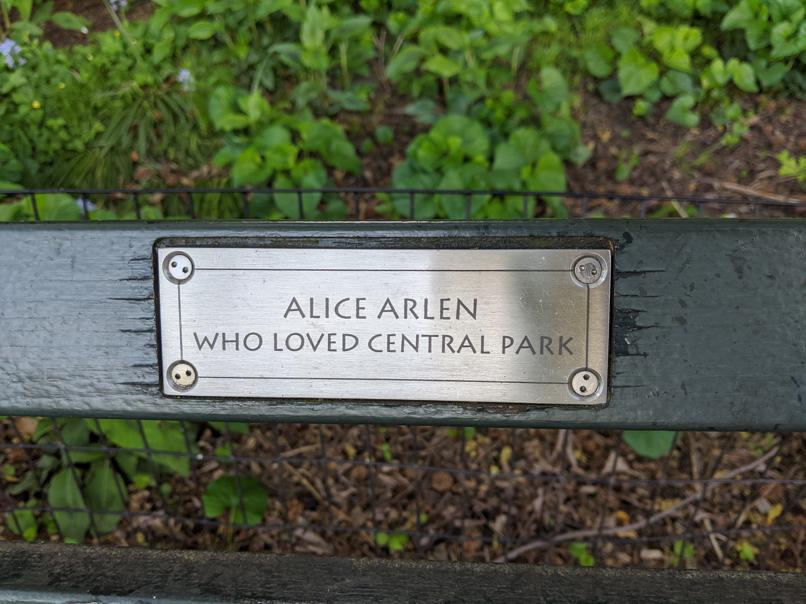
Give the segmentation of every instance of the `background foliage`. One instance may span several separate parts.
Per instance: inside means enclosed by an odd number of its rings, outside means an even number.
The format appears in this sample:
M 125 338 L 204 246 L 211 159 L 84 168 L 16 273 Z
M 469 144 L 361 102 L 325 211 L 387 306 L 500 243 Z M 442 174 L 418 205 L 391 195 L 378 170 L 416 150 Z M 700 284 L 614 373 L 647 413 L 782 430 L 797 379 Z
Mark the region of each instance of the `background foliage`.
M 116 28 L 88 32 L 88 21 L 64 11 L 53 12 L 52 3 L 27 0 L 2 0 L 0 91 L 0 182 L 10 185 L 75 187 L 145 185 L 164 179 L 166 166 L 194 183 L 317 187 L 362 180 L 358 148 L 364 155 L 404 134 L 386 109 L 401 105 L 420 127 L 388 182 L 396 187 L 430 187 L 565 190 L 567 164 L 583 164 L 591 154 L 574 116 L 589 88 L 611 102 L 629 103 L 637 117 L 661 110 L 670 122 L 692 128 L 706 119 L 724 129 L 723 145 L 737 145 L 753 116 L 753 94 L 803 95 L 806 90 L 806 8 L 801 0 L 694 0 L 619 2 L 492 0 L 363 0 L 356 4 L 322 0 L 160 0 L 148 6 L 147 17 L 129 20 L 127 2 L 107 3 Z M 460 203 L 435 196 L 417 207 L 417 217 L 457 217 Z M 44 26 L 86 31 L 85 42 L 56 48 L 42 36 Z M 480 197 L 472 208 L 474 218 L 514 217 L 516 200 L 493 204 Z M 260 217 L 290 217 L 296 205 L 279 195 L 263 200 L 256 210 Z M 327 199 L 312 195 L 305 198 L 306 215 L 330 215 Z M 406 216 L 410 209 L 404 200 L 392 200 L 380 209 L 390 216 Z M 781 159 L 782 169 L 791 173 L 803 158 Z M 555 215 L 563 212 L 560 202 L 544 199 Z M 368 122 L 381 128 L 380 141 L 367 127 Z

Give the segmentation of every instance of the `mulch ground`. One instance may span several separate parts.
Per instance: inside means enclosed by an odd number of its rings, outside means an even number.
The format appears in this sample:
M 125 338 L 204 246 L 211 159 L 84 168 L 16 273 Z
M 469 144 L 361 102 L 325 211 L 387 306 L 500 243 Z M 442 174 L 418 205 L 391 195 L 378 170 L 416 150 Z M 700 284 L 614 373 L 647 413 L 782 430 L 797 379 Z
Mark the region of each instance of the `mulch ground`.
M 621 441 L 620 433 L 577 430 L 483 429 L 467 431 L 445 428 L 254 424 L 247 434 L 225 434 L 203 424 L 188 427 L 202 455 L 193 460 L 189 477 L 165 476 L 158 486 L 130 490 L 127 514 L 116 531 L 97 540 L 108 544 L 354 556 L 576 564 L 572 544 L 584 542 L 596 565 L 728 569 L 802 570 L 806 546 L 806 467 L 802 464 L 806 442 L 803 435 L 732 433 L 680 433 L 673 452 L 657 461 L 640 458 Z M 269 490 L 268 509 L 258 527 L 233 527 L 226 518 L 206 518 L 201 499 L 207 484 L 224 474 L 256 478 Z M 398 552 L 378 543 L 378 533 L 406 535 Z M 3 458 L 24 469 L 30 453 L 9 447 Z M 6 431 L 8 445 L 19 439 Z M 13 538 L 6 528 L 2 538 Z

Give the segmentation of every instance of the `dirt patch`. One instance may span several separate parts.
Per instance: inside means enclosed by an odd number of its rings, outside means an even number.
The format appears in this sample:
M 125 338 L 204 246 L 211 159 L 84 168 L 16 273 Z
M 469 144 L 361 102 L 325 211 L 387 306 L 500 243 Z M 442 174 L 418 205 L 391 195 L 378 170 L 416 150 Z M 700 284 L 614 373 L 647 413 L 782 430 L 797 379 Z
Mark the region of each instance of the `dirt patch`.
M 650 117 L 644 119 L 633 117 L 629 103 L 610 104 L 593 95 L 586 95 L 580 117 L 584 141 L 593 145 L 593 156 L 582 167 L 570 167 L 568 175 L 570 188 L 576 190 L 651 195 L 687 195 L 719 193 L 728 196 L 755 196 L 806 200 L 803 188 L 794 179 L 779 176 L 776 154 L 785 150 L 796 156 L 806 154 L 806 122 L 800 117 L 806 113 L 806 101 L 794 99 L 762 99 L 756 117 L 751 120 L 749 131 L 738 144 L 729 147 L 719 143 L 724 131 L 703 119 L 704 126 L 689 129 L 677 126 L 664 118 L 665 103 L 659 104 Z M 631 164 L 635 164 L 625 175 L 623 170 Z
M 87 44 L 89 33 L 107 30 L 117 27 L 110 11 L 102 0 L 55 0 L 52 12 L 69 11 L 89 21 L 88 33 L 78 31 L 63 29 L 51 23 L 46 24 L 44 30 L 44 38 L 49 41 L 55 46 L 60 47 L 78 44 Z M 125 18 L 132 20 L 139 20 L 147 18 L 153 12 L 153 6 L 151 2 L 129 0 Z
M 596 565 L 678 568 L 802 570 L 806 546 L 806 471 L 803 464 L 804 436 L 736 433 L 680 433 L 674 451 L 657 461 L 641 458 L 622 442 L 620 433 L 579 430 L 484 429 L 254 424 L 246 434 L 226 434 L 203 424 L 190 427 L 190 437 L 201 453 L 192 457 L 189 477 L 166 476 L 151 488 L 131 489 L 126 515 L 115 532 L 91 541 L 118 545 L 356 556 L 486 561 L 505 560 L 563 565 L 580 564 L 580 550 L 591 556 Z M 223 474 L 259 480 L 268 491 L 268 508 L 258 526 L 234 527 L 226 517 L 206 518 L 201 497 L 207 485 Z M 42 455 L 36 448 L 14 448 L 19 432 L 8 432 L 8 420 L 0 423 L 8 448 L 0 449 L 3 463 L 19 468 L 18 476 Z M 13 507 L 16 501 L 10 495 L 0 499 L 1 509 Z M 4 527 L 0 538 L 16 538 Z

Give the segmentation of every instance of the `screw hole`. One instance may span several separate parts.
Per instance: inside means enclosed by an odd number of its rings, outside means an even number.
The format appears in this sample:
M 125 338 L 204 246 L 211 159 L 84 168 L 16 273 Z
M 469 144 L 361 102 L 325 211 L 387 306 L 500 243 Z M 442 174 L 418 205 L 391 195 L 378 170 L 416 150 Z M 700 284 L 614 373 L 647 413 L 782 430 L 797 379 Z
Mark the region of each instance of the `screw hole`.
M 590 375 L 589 374 L 585 374 L 582 376 L 585 381 L 586 379 L 586 381 L 590 379 Z
M 586 393 L 587 389 L 585 386 L 581 386 L 580 389 L 580 391 L 584 393 L 585 391 Z
M 188 267 L 184 267 L 182 270 L 182 272 L 186 274 L 187 273 L 189 272 L 189 268 Z
M 186 370 L 185 375 L 189 377 L 190 375 L 191 377 L 192 372 L 190 370 Z
M 177 262 L 175 261 L 174 260 L 171 264 L 172 267 L 175 268 L 177 267 Z
M 176 380 L 177 380 L 181 379 L 181 375 L 178 373 L 177 372 L 174 376 Z

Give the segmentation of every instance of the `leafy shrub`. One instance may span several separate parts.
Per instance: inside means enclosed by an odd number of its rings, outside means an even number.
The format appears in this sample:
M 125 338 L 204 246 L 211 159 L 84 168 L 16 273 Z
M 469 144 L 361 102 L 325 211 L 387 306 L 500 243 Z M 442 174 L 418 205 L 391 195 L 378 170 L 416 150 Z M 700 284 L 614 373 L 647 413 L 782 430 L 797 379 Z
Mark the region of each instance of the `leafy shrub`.
M 52 454 L 44 454 L 33 467 L 8 492 L 12 495 L 28 493 L 30 498 L 20 509 L 6 514 L 6 525 L 12 531 L 28 540 L 35 540 L 42 524 L 49 534 L 61 534 L 67 542 L 82 542 L 89 530 L 98 535 L 114 531 L 126 507 L 128 498 L 127 483 L 140 488 L 156 486 L 161 477 L 172 474 L 189 475 L 189 456 L 197 453 L 195 445 L 187 443 L 180 422 L 160 420 L 120 420 L 40 419 L 31 438 L 39 445 L 66 445 Z M 37 505 L 36 495 L 43 489 L 48 505 L 55 509 L 51 517 L 40 517 L 30 510 Z M 109 446 L 134 450 L 112 452 L 103 449 Z
M 306 188 L 310 189 L 323 188 L 328 182 L 327 167 L 339 170 L 356 172 L 361 165 L 352 144 L 347 138 L 341 126 L 327 119 L 314 119 L 307 113 L 292 115 L 272 107 L 263 95 L 256 89 L 250 93 L 230 87 L 220 87 L 214 91 L 209 104 L 209 115 L 215 127 L 228 135 L 226 145 L 215 155 L 214 162 L 220 166 L 231 166 L 233 185 L 265 186 L 269 183 L 276 189 Z M 299 217 L 299 198 L 292 192 L 275 192 L 272 200 L 259 197 L 255 204 L 262 215 L 285 217 Z M 322 193 L 310 192 L 301 196 L 305 217 L 317 216 Z
M 372 85 L 355 81 L 357 77 L 369 75 L 369 63 L 375 54 L 371 16 L 353 14 L 347 6 L 326 6 L 312 2 L 307 5 L 289 0 L 271 1 L 237 0 L 184 0 L 180 2 L 162 2 L 151 21 L 162 24 L 159 52 L 161 58 L 186 55 L 203 58 L 205 64 L 224 65 L 224 77 L 217 80 L 218 84 L 254 84 L 271 91 L 277 90 L 281 82 L 296 82 L 289 94 L 299 109 L 313 104 L 317 109 L 333 113 L 342 109 L 360 111 L 368 109 Z
M 255 525 L 260 524 L 267 509 L 268 491 L 256 478 L 224 475 L 210 483 L 205 490 L 202 498 L 205 515 L 209 518 L 216 518 L 225 516 L 228 522 L 236 524 L 246 524 Z
M 550 139 L 532 127 L 515 130 L 509 138 L 493 148 L 488 132 L 481 123 L 462 115 L 449 115 L 440 119 L 430 131 L 415 138 L 407 150 L 407 160 L 396 168 L 393 175 L 393 187 L 407 189 L 441 189 L 457 191 L 453 194 L 418 195 L 415 217 L 421 219 L 444 217 L 455 219 L 464 218 L 468 212 L 475 218 L 513 218 L 522 216 L 523 197 L 519 196 L 508 196 L 504 199 L 496 199 L 492 204 L 490 195 L 472 195 L 468 201 L 462 190 L 518 190 L 563 191 L 566 184 L 562 160 L 552 149 Z M 395 210 L 406 217 L 411 213 L 407 194 L 394 197 Z M 558 213 L 564 210 L 558 200 L 554 207 Z

